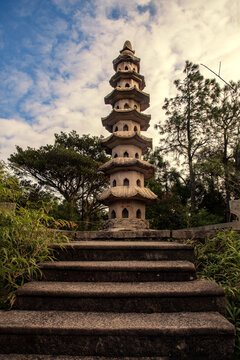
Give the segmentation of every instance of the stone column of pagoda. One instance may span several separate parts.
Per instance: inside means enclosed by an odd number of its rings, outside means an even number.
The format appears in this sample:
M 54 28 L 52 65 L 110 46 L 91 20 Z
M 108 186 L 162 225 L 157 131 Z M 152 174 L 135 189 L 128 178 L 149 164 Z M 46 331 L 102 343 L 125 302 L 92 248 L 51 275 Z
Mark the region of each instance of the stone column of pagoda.
M 110 80 L 110 84 L 114 89 L 110 94 L 105 97 L 105 104 L 112 104 L 112 111 L 108 116 L 102 119 L 102 125 L 112 134 L 107 138 L 103 139 L 102 143 L 108 153 L 112 155 L 112 159 L 100 167 L 101 171 L 110 176 L 110 188 L 103 192 L 98 198 L 101 202 L 109 207 L 109 219 L 106 223 L 106 227 L 111 228 L 137 229 L 142 228 L 148 228 L 148 221 L 145 220 L 145 206 L 158 197 L 149 189 L 144 187 L 144 179 L 148 179 L 154 175 L 154 166 L 143 160 L 142 157 L 152 145 L 152 139 L 141 135 L 141 131 L 145 131 L 148 129 L 151 116 L 141 113 L 149 107 L 149 95 L 142 91 L 145 86 L 144 77 L 139 74 L 140 66 L 140 59 L 135 56 L 130 41 L 126 41 L 118 57 L 113 60 L 113 66 L 115 73 Z

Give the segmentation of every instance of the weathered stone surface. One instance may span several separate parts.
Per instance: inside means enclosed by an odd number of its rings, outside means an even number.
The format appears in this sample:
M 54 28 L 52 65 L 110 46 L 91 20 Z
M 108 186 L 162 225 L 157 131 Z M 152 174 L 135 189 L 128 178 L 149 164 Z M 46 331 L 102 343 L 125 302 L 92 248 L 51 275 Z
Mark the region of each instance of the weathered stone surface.
M 219 224 L 216 224 L 204 226 L 193 228 L 185 229 L 173 230 L 171 233 L 171 237 L 173 240 L 177 240 L 198 239 L 206 239 L 215 236 L 218 231 L 226 229 L 232 229 L 236 231 L 240 231 L 240 222 L 236 221 L 232 222 Z
M 207 281 L 193 281 L 189 282 L 127 283 L 86 283 L 76 282 L 72 283 L 60 282 L 34 282 L 26 284 L 17 291 L 17 307 L 23 310 L 59 310 L 109 312 L 140 312 L 144 313 L 161 312 L 174 312 L 191 311 L 195 312 L 202 311 L 217 311 L 225 315 L 225 299 L 223 289 L 215 284 Z
M 111 281 L 129 282 L 136 281 L 185 281 L 192 280 L 196 278 L 195 268 L 193 263 L 186 261 L 179 260 L 177 261 L 88 261 L 71 261 L 45 262 L 40 266 L 46 281 Z
M 31 355 L 23 354 L 7 354 L 1 355 L 0 353 L 0 360 L 169 360 L 169 357 L 116 357 L 107 357 L 91 356 L 78 356 L 58 355 L 60 356 L 54 355 L 45 355 L 29 354 Z
M 163 241 L 167 240 L 176 241 L 184 241 L 188 239 L 204 239 L 215 236 L 218 231 L 224 229 L 232 229 L 240 233 L 240 224 L 237 220 L 233 222 L 211 225 L 193 228 L 186 229 L 172 230 L 158 230 L 144 229 L 140 230 L 122 229 L 117 229 L 94 231 L 79 231 L 75 232 L 71 231 L 61 231 L 75 241 L 78 240 L 87 240 L 91 239 L 98 240 L 116 240 L 120 239 L 124 241 Z
M 154 240 L 159 241 L 162 239 L 168 239 L 172 236 L 169 230 L 149 230 L 145 229 L 132 231 L 132 230 L 121 230 L 116 229 L 115 231 L 112 230 L 88 231 L 66 232 L 66 234 L 71 236 L 75 240 L 88 240 L 92 239 L 99 240 L 114 240 L 121 239 L 121 241 L 135 240 L 137 241 L 141 240 L 146 241 L 152 241 Z
M 125 238 L 112 237 L 114 232 L 111 232 L 110 241 L 96 233 L 94 240 L 88 241 L 84 240 L 66 244 L 66 250 L 58 254 L 64 261 L 45 264 L 48 280 L 54 279 L 58 282 L 43 281 L 27 284 L 18 290 L 17 301 L 21 311 L 0 312 L 0 353 L 19 353 L 19 357 L 8 359 L 8 355 L 4 355 L 3 360 L 76 360 L 131 359 L 168 360 L 176 359 L 203 360 L 227 359 L 233 350 L 234 340 L 234 330 L 232 325 L 217 312 L 224 313 L 224 301 L 223 290 L 211 282 L 190 280 L 196 275 L 192 257 L 192 246 L 184 244 L 157 240 L 156 231 L 142 231 L 132 235 L 131 241 L 126 237 L 128 232 L 123 232 Z M 34 354 L 41 354 L 42 358 L 37 355 L 22 356 L 23 353 Z M 184 255 L 190 261 L 183 261 Z
M 108 260 L 112 261 L 117 260 L 185 260 L 193 262 L 194 260 L 194 250 L 192 246 L 188 244 L 181 244 L 172 242 L 140 241 L 99 241 L 93 241 L 77 241 L 63 244 L 64 247 L 57 245 L 52 246 L 55 251 L 54 255 L 57 260 L 69 260 L 74 261 L 85 260 L 89 261 L 93 260 L 97 261 Z
M 142 229 L 148 229 L 149 227 L 149 222 L 148 220 L 138 219 L 109 219 L 105 221 L 104 226 L 103 224 L 104 229 L 115 229 L 118 231 L 130 231 L 141 228 Z
M 229 204 L 231 213 L 236 215 L 237 216 L 237 220 L 239 224 L 240 227 L 240 199 L 237 199 L 229 201 Z
M 60 312 L 56 311 L 45 312 L 39 311 L 18 311 L 4 312 L 0 311 L 0 335 L 1 351 L 7 353 L 34 353 L 61 355 L 61 354 L 76 355 L 121 356 L 169 356 L 174 359 L 179 359 L 184 352 L 186 359 L 190 359 L 194 355 L 201 355 L 208 359 L 224 359 L 231 354 L 233 343 L 234 327 L 223 317 L 217 313 L 207 312 L 209 313 L 137 314 L 129 313 L 125 314 L 103 313 Z

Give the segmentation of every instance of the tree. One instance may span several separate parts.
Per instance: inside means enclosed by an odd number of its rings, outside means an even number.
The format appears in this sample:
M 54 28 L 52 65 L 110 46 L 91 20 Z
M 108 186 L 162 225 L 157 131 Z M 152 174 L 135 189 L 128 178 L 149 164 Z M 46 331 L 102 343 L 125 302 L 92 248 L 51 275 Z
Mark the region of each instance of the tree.
M 36 149 L 29 147 L 25 150 L 16 145 L 17 152 L 11 155 L 9 160 L 17 175 L 21 177 L 30 176 L 37 180 L 41 186 L 46 186 L 58 191 L 65 199 L 70 204 L 70 208 L 73 209 L 77 206 L 81 214 L 81 219 L 86 222 L 86 227 L 90 219 L 91 215 L 98 211 L 101 206 L 96 199 L 96 195 L 107 185 L 107 178 L 97 172 L 100 165 L 108 160 L 108 158 L 102 149 L 99 137 L 90 137 L 90 135 L 83 135 L 81 138 L 74 130 L 68 134 L 61 132 L 61 134 L 55 134 L 55 141 L 53 145 L 46 145 Z
M 240 81 L 236 83 L 230 81 L 231 87 L 226 85 L 222 88 L 217 84 L 219 89 L 210 113 L 211 125 L 211 135 L 212 141 L 207 154 L 208 161 L 215 163 L 215 169 L 222 174 L 226 208 L 226 221 L 230 221 L 230 215 L 229 202 L 231 198 L 231 194 L 235 191 L 236 184 L 239 189 L 239 169 L 240 157 L 239 153 L 240 145 L 240 125 L 239 121 L 240 115 Z
M 156 229 L 177 229 L 187 226 L 187 200 L 189 196 L 188 186 L 180 180 L 180 174 L 173 168 L 171 168 L 169 162 L 163 159 L 159 148 L 157 148 L 153 151 L 149 151 L 144 157 L 145 160 L 156 166 L 155 167 L 155 177 L 145 181 L 145 186 L 151 189 L 158 197 L 157 201 L 147 207 L 146 212 L 146 217 L 150 222 L 150 227 Z
M 196 175 L 195 166 L 201 154 L 203 147 L 207 145 L 209 140 L 210 129 L 209 112 L 219 89 L 216 85 L 215 80 L 204 79 L 200 73 L 198 65 L 193 64 L 187 60 L 184 69 L 185 78 L 182 80 L 174 80 L 177 91 L 177 95 L 173 98 L 165 99 L 163 108 L 167 117 L 166 121 L 163 124 L 159 123 L 156 126 L 161 136 L 160 142 L 163 143 L 161 150 L 163 153 L 172 155 L 182 166 L 187 165 L 187 174 L 189 178 L 189 182 L 191 203 L 191 213 L 193 214 L 197 211 L 196 192 Z

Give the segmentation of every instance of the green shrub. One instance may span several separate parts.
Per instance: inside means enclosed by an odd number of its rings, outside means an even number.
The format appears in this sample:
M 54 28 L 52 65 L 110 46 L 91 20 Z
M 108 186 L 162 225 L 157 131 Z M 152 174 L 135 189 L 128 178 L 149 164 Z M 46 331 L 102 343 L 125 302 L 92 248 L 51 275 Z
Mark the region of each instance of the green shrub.
M 0 164 L 0 202 L 4 202 L 0 207 L 0 303 L 1 307 L 11 307 L 14 303 L 16 289 L 26 281 L 36 279 L 42 274 L 38 264 L 44 261 L 54 259 L 54 254 L 50 244 L 58 242 L 64 242 L 68 241 L 67 237 L 58 232 L 48 230 L 49 226 L 56 228 L 68 223 L 65 221 L 57 221 L 47 215 L 52 204 L 43 204 L 39 209 L 32 209 L 27 206 L 24 208 L 19 206 L 18 202 L 24 194 L 25 189 L 20 187 L 18 180 L 5 171 L 1 162 Z M 13 201 L 16 205 L 16 209 L 10 206 Z
M 41 272 L 38 263 L 49 260 L 53 260 L 54 254 L 50 246 L 52 243 L 69 241 L 64 235 L 55 231 L 50 231 L 47 227 L 51 221 L 51 226 L 56 226 L 59 224 L 47 215 L 43 208 L 35 210 L 23 208 L 19 208 L 16 213 L 10 211 L 0 210 L 0 261 L 1 265 L 0 274 L 0 282 L 2 289 L 4 295 L 2 301 L 7 306 L 13 306 L 15 299 L 15 292 L 18 287 L 24 284 L 24 282 L 39 278 Z
M 213 281 L 222 286 L 225 291 L 227 303 L 227 316 L 229 321 L 233 323 L 236 329 L 236 342 L 234 359 L 240 359 L 240 234 L 232 230 L 227 230 L 221 231 L 214 237 L 206 240 L 203 243 L 191 240 L 195 247 L 196 260 L 195 260 L 197 272 L 200 277 Z

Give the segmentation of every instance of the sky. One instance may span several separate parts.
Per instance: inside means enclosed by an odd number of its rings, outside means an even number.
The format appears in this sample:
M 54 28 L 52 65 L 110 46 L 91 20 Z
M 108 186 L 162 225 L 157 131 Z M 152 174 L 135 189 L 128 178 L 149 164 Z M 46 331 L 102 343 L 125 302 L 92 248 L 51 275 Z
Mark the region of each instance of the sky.
M 152 115 L 151 126 L 144 135 L 152 137 L 154 146 L 159 146 L 159 136 L 153 125 L 164 121 L 165 115 L 162 109 L 164 99 L 175 95 L 174 79 L 182 78 L 182 72 L 186 60 L 199 64 L 204 64 L 217 72 L 221 61 L 221 76 L 227 81 L 240 79 L 240 0 L 74 0 L 0 0 L 0 159 L 5 160 L 14 152 L 16 144 L 24 149 L 28 146 L 36 148 L 42 145 L 54 143 L 54 133 L 77 131 L 80 135 L 87 134 L 108 136 L 109 134 L 102 126 L 101 117 L 108 116 L 112 106 L 104 104 L 104 97 L 113 90 L 108 82 L 113 73 L 112 60 L 118 56 L 125 40 L 130 40 L 137 56 L 141 58 L 141 74 L 145 76 L 146 87 L 144 91 L 150 94 L 150 107 L 144 112 Z M 212 77 L 215 75 L 200 65 L 200 70 L 205 77 Z

